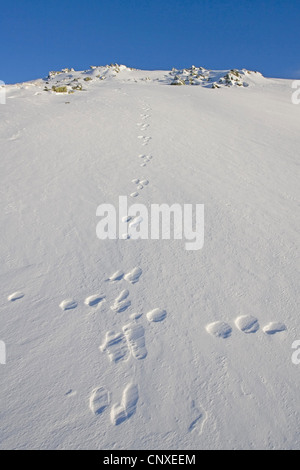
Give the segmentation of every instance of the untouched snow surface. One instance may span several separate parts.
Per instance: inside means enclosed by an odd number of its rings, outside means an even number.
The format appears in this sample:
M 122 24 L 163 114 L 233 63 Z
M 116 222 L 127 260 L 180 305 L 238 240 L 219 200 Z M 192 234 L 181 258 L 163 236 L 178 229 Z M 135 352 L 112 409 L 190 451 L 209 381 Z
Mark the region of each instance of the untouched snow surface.
M 300 365 L 292 364 L 292 343 L 300 338 L 297 299 L 299 295 L 297 248 L 299 241 L 299 191 L 300 107 L 291 103 L 291 80 L 266 79 L 259 74 L 238 71 L 240 86 L 231 77 L 222 79 L 229 71 L 213 72 L 193 68 L 187 71 L 143 71 L 116 66 L 95 68 L 84 72 L 66 71 L 46 79 L 6 87 L 6 105 L 0 105 L 1 179 L 1 304 L 0 340 L 6 343 L 6 364 L 0 364 L 1 430 L 1 449 L 299 449 Z M 103 203 L 118 205 L 118 197 L 127 195 L 130 203 L 205 204 L 205 238 L 203 250 L 185 251 L 185 240 L 98 240 L 96 208 Z M 74 93 L 56 93 L 51 87 L 65 86 Z M 188 86 L 168 86 L 175 81 Z M 141 220 L 127 220 L 136 227 Z M 211 88 L 214 83 L 222 88 Z

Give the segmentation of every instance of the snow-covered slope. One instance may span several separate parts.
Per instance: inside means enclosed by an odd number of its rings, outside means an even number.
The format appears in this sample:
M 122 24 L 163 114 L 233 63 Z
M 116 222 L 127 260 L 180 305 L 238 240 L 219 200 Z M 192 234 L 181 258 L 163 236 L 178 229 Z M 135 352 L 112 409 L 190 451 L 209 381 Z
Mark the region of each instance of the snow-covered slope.
M 291 103 L 291 80 L 265 79 L 261 74 L 235 70 L 216 72 L 194 67 L 179 71 L 142 71 L 114 65 L 78 72 L 68 69 L 61 73 L 50 73 L 48 79 L 6 86 L 6 105 L 0 105 L 1 179 L 1 264 L 0 339 L 6 343 L 7 365 L 0 365 L 1 448 L 34 449 L 210 449 L 299 448 L 299 365 L 292 364 L 292 343 L 300 338 L 297 300 L 299 293 L 297 246 L 299 239 L 299 189 L 300 107 Z M 96 209 L 102 203 L 118 204 L 118 197 L 128 195 L 132 203 L 205 204 L 205 239 L 202 251 L 185 251 L 185 240 L 98 240 Z M 167 86 L 176 83 L 189 86 Z

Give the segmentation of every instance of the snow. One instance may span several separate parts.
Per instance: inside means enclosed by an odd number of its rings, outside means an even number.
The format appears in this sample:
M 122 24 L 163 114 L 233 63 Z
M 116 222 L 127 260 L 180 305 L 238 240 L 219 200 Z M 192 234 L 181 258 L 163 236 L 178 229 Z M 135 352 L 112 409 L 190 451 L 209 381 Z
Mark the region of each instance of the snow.
M 164 310 L 159 308 L 157 308 L 148 312 L 146 316 L 147 316 L 147 319 L 151 322 L 158 322 L 162 321 L 166 318 L 167 314 L 168 313 Z
M 66 70 L 43 80 L 6 86 L 6 105 L 0 105 L 1 260 L 0 340 L 6 344 L 6 364 L 0 364 L 1 449 L 299 449 L 299 366 L 292 362 L 293 344 L 299 339 L 298 300 L 299 292 L 297 253 L 299 226 L 298 208 L 299 188 L 300 107 L 291 103 L 292 80 L 269 79 L 249 71 L 209 71 L 197 67 L 179 71 L 142 71 L 114 65 L 83 71 Z M 205 236 L 203 249 L 186 251 L 185 240 L 99 240 L 96 235 L 98 205 L 105 203 L 118 207 L 119 195 L 143 204 L 205 204 Z M 67 86 L 67 93 L 52 92 L 52 87 Z M 170 86 L 176 75 L 184 86 Z

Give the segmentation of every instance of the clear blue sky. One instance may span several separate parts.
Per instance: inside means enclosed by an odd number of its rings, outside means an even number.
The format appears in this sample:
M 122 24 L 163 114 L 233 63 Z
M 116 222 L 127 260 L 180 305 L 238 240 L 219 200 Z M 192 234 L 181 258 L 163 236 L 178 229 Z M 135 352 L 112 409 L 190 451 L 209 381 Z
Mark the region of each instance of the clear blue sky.
M 300 0 L 79 0 L 16 0 L 6 1 L 0 0 L 0 32 L 1 46 L 0 79 L 8 83 L 12 83 L 46 76 L 49 70 L 57 70 L 67 66 L 85 70 L 91 65 L 103 65 L 114 62 L 145 69 L 164 69 L 188 67 L 193 64 L 213 69 L 240 68 L 244 67 L 261 71 L 265 76 L 300 78 Z

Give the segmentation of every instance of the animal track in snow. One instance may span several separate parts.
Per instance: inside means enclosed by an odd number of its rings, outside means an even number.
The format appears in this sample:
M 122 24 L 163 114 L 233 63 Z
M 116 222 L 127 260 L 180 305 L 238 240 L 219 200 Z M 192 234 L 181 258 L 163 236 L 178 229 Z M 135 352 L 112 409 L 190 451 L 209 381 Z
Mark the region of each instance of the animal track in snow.
M 125 223 L 130 222 L 131 219 L 132 221 L 132 216 L 126 216 L 122 218 L 122 222 L 127 222 Z
M 149 163 L 152 158 L 152 156 L 143 155 L 141 158 L 143 158 L 143 161 L 147 163 Z
M 114 311 L 118 313 L 125 311 L 131 305 L 131 301 L 129 300 L 126 300 L 119 302 L 112 305 L 111 308 Z
M 147 351 L 145 343 L 145 332 L 144 327 L 135 321 L 142 315 L 135 313 L 130 316 L 133 321 L 123 326 L 122 331 L 116 334 L 114 331 L 107 331 L 104 342 L 99 349 L 103 352 L 107 352 L 111 362 L 116 362 L 127 360 L 130 353 L 136 360 L 144 359 L 147 355 Z
M 244 315 L 236 318 L 235 323 L 236 327 L 241 331 L 247 334 L 256 333 L 259 329 L 259 323 L 257 318 L 250 315 Z M 226 338 L 230 336 L 232 332 L 231 326 L 223 322 L 217 321 L 206 326 L 207 332 L 214 336 L 219 337 Z M 263 333 L 270 335 L 285 331 L 287 329 L 286 325 L 280 322 L 271 322 L 263 328 Z
M 144 122 L 141 122 L 137 123 L 137 126 L 140 127 L 141 130 L 145 130 L 146 128 L 150 127 L 150 125 Z
M 129 346 L 130 351 L 133 357 L 137 359 L 143 359 L 147 356 L 147 352 L 145 344 L 145 338 L 144 334 L 145 332 L 143 326 L 139 324 L 135 323 L 131 323 L 124 326 L 123 329 L 124 334 Z
M 125 311 L 131 304 L 131 301 L 128 299 L 127 298 L 129 295 L 129 291 L 126 289 L 125 288 L 115 300 L 113 306 L 112 304 L 111 309 L 118 313 Z
M 78 304 L 75 300 L 71 299 L 67 299 L 63 301 L 62 301 L 59 306 L 62 310 L 67 310 L 74 309 L 76 308 Z
M 264 333 L 271 335 L 281 332 L 285 331 L 287 329 L 285 324 L 284 324 L 280 322 L 271 322 L 263 328 Z
M 121 404 L 113 404 L 111 411 L 111 420 L 113 425 L 118 425 L 130 418 L 136 411 L 136 406 L 139 398 L 138 389 L 138 385 L 130 383 L 132 384 L 127 385 L 123 392 Z
M 144 141 L 143 144 L 148 143 L 152 138 L 150 136 L 146 136 L 140 135 L 139 134 L 138 139 L 142 139 Z
M 66 396 L 70 398 L 77 395 L 77 392 L 71 389 L 69 390 L 67 390 L 69 391 L 65 393 L 65 397 Z
M 139 190 L 143 189 L 144 186 L 143 185 L 140 180 L 141 179 L 136 178 L 132 180 L 132 183 L 136 184 L 136 188 Z
M 167 314 L 166 310 L 160 309 L 161 308 L 157 308 L 150 311 L 146 314 L 146 316 L 149 322 L 160 322 L 164 320 L 166 318 Z
M 216 321 L 206 326 L 206 329 L 209 334 L 218 338 L 223 338 L 223 339 L 227 338 L 231 335 L 232 331 L 232 329 L 229 324 L 220 321 Z
M 139 319 L 142 315 L 142 313 L 134 313 L 130 315 L 130 319 L 132 320 L 136 320 Z
M 140 154 L 139 157 L 140 158 L 142 159 L 142 162 L 140 166 L 143 167 L 145 167 L 147 163 L 149 163 L 152 158 L 152 156 L 148 156 L 143 154 Z
M 143 145 L 147 145 L 152 138 L 148 136 L 143 136 L 141 135 L 137 137 L 142 140 L 143 140 L 142 146 Z
M 133 284 L 137 282 L 142 273 L 142 271 L 140 267 L 135 267 L 134 269 L 129 272 L 125 274 L 122 270 L 119 270 L 112 274 L 107 280 L 107 281 L 114 282 L 120 281 L 124 279 Z M 131 220 L 133 218 L 131 217 L 126 218 L 127 220 L 124 218 L 123 222 L 127 222 Z
M 141 216 L 139 216 L 135 217 L 131 222 L 130 221 L 129 228 L 133 228 L 138 226 L 142 223 L 143 219 Z
M 112 282 L 114 282 L 122 280 L 124 276 L 124 272 L 120 270 L 117 271 L 110 276 L 108 280 Z
M 124 275 L 124 279 L 129 282 L 133 284 L 137 282 L 138 282 L 139 279 L 142 273 L 142 269 L 139 267 L 135 267 L 133 270 L 128 273 Z
M 133 183 L 135 184 L 137 189 L 140 190 L 142 189 L 149 184 L 149 181 L 146 179 L 139 180 L 141 179 L 138 178 L 136 178 L 132 180 L 132 184 Z M 145 156 L 141 157 L 146 159 L 144 160 L 147 162 L 151 161 L 150 160 L 150 158 L 148 158 Z
M 13 302 L 20 299 L 24 297 L 25 294 L 22 292 L 18 291 L 16 292 L 12 293 L 14 294 L 9 295 L 7 299 L 9 300 L 7 301 L 11 301 Z
M 100 414 L 109 406 L 110 402 L 110 393 L 103 387 L 98 387 L 93 390 L 90 398 L 89 405 L 89 406 L 91 410 L 95 415 L 99 415 Z
M 104 343 L 100 347 L 101 352 L 107 352 L 109 357 L 110 361 L 116 363 L 126 360 L 128 358 L 129 352 L 126 340 L 122 333 L 116 333 L 113 331 L 108 331 L 106 335 Z
M 123 289 L 125 290 L 122 290 L 118 297 L 115 299 L 115 303 L 118 303 L 125 300 L 129 295 L 129 291 L 127 289 Z
M 237 328 L 243 332 L 248 334 L 251 333 L 255 333 L 259 330 L 259 326 L 258 319 L 252 316 L 244 315 L 245 316 L 240 316 L 235 320 L 235 324 Z
M 85 305 L 89 306 L 96 307 L 105 300 L 105 295 L 99 294 L 95 294 L 97 295 L 92 295 L 86 298 L 84 302 L 85 304 Z
M 193 400 L 191 405 L 192 417 L 192 421 L 188 427 L 188 431 L 191 432 L 197 429 L 200 435 L 202 433 L 204 424 L 207 418 L 207 413 L 203 410 L 200 408 L 196 406 L 194 401 Z

